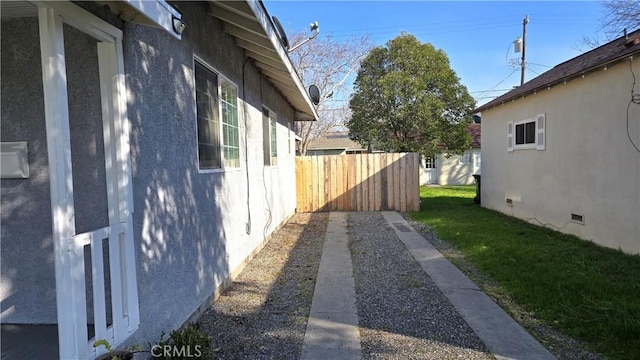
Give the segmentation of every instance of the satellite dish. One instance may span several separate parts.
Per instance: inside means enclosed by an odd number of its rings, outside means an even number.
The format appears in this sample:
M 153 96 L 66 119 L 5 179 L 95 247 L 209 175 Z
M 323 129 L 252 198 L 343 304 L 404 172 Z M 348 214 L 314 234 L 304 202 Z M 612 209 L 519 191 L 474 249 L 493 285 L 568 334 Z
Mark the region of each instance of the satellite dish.
M 289 42 L 285 32 L 281 24 L 276 16 L 273 16 L 272 18 L 277 30 L 279 36 L 282 43 L 286 50 L 289 48 Z
M 320 93 L 319 88 L 315 85 L 311 85 L 309 88 L 309 95 L 313 104 L 317 106 L 319 104 L 320 98 Z

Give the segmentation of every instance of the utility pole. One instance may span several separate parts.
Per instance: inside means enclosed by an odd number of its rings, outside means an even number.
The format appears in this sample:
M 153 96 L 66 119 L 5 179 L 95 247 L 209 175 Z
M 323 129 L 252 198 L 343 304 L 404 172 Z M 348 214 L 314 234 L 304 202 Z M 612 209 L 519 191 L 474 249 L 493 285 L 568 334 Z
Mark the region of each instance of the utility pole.
M 523 20 L 523 25 L 522 46 L 522 50 L 521 71 L 521 86 L 523 85 L 525 76 L 526 58 L 525 60 L 526 46 L 526 27 L 529 21 L 529 18 L 527 14 Z

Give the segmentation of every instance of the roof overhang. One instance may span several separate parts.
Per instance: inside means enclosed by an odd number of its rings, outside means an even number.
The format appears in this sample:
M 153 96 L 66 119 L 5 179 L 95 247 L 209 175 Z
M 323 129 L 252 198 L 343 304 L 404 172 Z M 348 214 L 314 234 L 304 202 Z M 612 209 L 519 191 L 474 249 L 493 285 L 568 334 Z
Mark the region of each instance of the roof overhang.
M 257 0 L 235 1 L 226 1 L 210 0 L 211 15 L 221 20 L 224 24 L 224 31 L 235 37 L 237 45 L 245 50 L 246 56 L 252 59 L 256 67 L 264 75 L 292 106 L 295 111 L 294 121 L 313 121 L 318 120 L 318 114 L 288 55 L 262 2 Z
M 608 68 L 626 60 L 631 60 L 640 52 L 640 48 L 638 51 L 617 57 L 605 62 L 600 63 L 596 65 L 573 74 L 568 75 L 532 88 L 524 92 L 516 93 L 517 88 L 506 93 L 473 110 L 473 113 L 485 112 L 492 109 L 505 104 L 510 103 L 515 101 L 537 93 L 544 90 L 550 90 L 551 88 L 561 84 L 565 84 L 568 82 L 578 78 L 582 78 L 596 71 L 606 70 Z
M 185 25 L 182 21 L 182 14 L 164 0 L 121 0 L 119 1 L 96 1 L 97 3 L 108 5 L 112 12 L 118 15 L 123 20 L 164 29 L 176 38 L 181 39 L 181 32 L 185 28 L 179 29 L 180 24 Z

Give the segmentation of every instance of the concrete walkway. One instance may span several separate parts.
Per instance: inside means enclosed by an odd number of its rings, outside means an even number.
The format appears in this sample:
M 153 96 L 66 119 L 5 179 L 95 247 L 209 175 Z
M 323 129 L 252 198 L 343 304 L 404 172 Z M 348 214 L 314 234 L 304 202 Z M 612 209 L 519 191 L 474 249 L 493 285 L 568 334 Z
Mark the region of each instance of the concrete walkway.
M 553 355 L 539 343 L 485 294 L 467 277 L 445 258 L 417 232 L 397 212 L 382 212 L 383 216 L 424 270 L 428 274 L 497 359 L 556 359 Z M 303 347 L 302 359 L 358 359 L 362 358 L 360 342 L 351 256 L 348 244 L 347 213 L 333 212 L 330 217 L 312 304 Z
M 361 350 L 355 294 L 355 288 L 347 228 L 347 213 L 331 212 L 329 218 L 323 250 L 303 346 L 302 355 L 302 360 L 347 359 L 361 359 Z
M 396 212 L 382 212 L 383 216 L 393 228 L 396 234 L 426 272 L 441 290 L 497 359 L 555 359 L 555 357 L 484 293 L 465 275 L 450 262 L 425 239 L 418 233 Z

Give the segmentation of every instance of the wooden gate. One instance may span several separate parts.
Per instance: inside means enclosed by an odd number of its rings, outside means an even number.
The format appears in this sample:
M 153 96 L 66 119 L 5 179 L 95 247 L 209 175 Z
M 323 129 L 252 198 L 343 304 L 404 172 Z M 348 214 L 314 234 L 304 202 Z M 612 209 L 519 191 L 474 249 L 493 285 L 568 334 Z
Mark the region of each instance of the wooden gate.
M 380 211 L 384 210 L 407 211 L 419 211 L 419 153 L 379 153 L 375 154 L 308 156 L 296 157 L 297 212 L 330 211 Z

